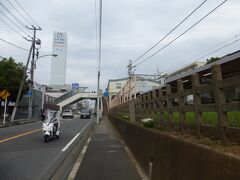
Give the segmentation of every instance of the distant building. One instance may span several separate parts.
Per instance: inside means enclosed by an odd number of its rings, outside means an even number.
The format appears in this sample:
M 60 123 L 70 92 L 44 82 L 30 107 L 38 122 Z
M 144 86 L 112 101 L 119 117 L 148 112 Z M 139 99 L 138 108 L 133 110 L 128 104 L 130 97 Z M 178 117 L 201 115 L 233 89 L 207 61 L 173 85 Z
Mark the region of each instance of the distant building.
M 43 104 L 48 103 L 46 104 L 50 104 L 54 103 L 54 101 L 55 97 L 52 96 L 45 93 L 44 86 L 36 82 L 34 82 L 34 87 L 32 96 L 33 98 L 33 108 L 32 110 L 33 114 L 33 118 L 37 119 L 38 117 L 39 119 L 39 114 Z M 29 98 L 29 95 L 27 94 L 25 94 L 19 103 L 16 114 L 15 119 L 27 119 L 28 117 Z M 13 107 L 15 106 L 15 103 L 9 106 Z M 43 102 L 43 97 L 44 97 L 44 101 Z M 44 96 L 43 95 L 44 92 Z
M 109 102 L 110 107 L 112 107 L 120 103 L 122 103 L 131 100 L 132 98 L 136 98 L 136 95 L 144 93 L 153 89 L 155 89 L 161 86 L 161 84 L 155 80 L 151 79 L 146 79 L 142 77 L 135 77 L 131 79 L 133 80 L 129 80 L 129 78 L 125 78 L 112 80 L 109 80 L 108 84 L 109 98 Z
M 57 54 L 57 57 L 52 57 L 51 72 L 50 80 L 50 84 L 55 85 L 63 85 L 65 84 L 66 74 L 66 65 L 67 47 L 67 33 L 63 32 L 53 32 L 53 43 L 52 52 L 53 54 Z
M 48 87 L 47 92 L 53 92 L 64 93 L 68 92 L 72 90 L 72 85 L 70 84 L 64 84 L 60 85 L 54 84 L 50 84 Z
M 124 87 L 127 82 L 129 78 L 123 78 L 119 79 L 110 79 L 108 82 L 108 83 L 107 90 L 108 88 L 109 97 L 111 97 L 115 95 Z
M 169 74 L 168 73 L 168 77 L 176 77 L 187 72 L 193 71 L 192 70 L 200 67 L 205 65 L 207 63 L 205 62 L 194 62 L 190 64 L 180 68 L 173 72 Z

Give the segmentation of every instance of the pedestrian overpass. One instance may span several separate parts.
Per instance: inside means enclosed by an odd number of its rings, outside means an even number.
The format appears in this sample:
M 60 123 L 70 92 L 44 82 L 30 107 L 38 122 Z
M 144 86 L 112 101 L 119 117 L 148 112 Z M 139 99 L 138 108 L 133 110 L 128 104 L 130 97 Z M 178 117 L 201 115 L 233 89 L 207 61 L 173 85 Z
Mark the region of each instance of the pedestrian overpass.
M 86 92 L 84 91 L 88 88 L 84 87 L 80 87 L 75 89 L 74 89 L 55 99 L 54 102 L 55 104 L 59 105 L 60 109 L 61 112 L 62 110 L 62 108 L 68 105 L 70 105 L 82 100 L 85 99 L 97 100 L 97 93 L 95 92 Z

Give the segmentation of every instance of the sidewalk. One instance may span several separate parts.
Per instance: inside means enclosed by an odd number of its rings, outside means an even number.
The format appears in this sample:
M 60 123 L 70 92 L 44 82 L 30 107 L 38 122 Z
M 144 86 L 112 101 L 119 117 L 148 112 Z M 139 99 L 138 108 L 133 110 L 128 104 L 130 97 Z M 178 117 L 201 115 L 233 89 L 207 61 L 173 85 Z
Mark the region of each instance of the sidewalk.
M 12 126 L 20 125 L 34 122 L 38 121 L 38 119 L 29 120 L 27 119 L 19 119 L 15 120 L 12 122 L 9 121 L 9 120 L 5 122 L 5 125 L 3 125 L 3 121 L 4 120 L 0 119 L 0 128 L 2 128 Z
M 138 173 L 133 163 L 130 159 L 124 148 L 124 145 L 120 142 L 118 133 L 114 129 L 109 121 L 105 116 L 103 119 L 96 127 L 89 143 L 85 155 L 82 151 L 83 157 L 82 162 L 78 162 L 80 166 L 74 179 L 79 180 L 140 180 L 141 178 Z

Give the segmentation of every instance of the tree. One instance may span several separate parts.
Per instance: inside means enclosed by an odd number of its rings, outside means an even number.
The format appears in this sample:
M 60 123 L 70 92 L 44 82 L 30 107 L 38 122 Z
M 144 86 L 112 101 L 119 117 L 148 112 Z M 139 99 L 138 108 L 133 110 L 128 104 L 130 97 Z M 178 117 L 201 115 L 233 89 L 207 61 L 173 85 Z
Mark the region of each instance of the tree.
M 208 58 L 206 64 L 209 64 L 216 61 L 220 59 L 219 57 L 211 57 L 209 60 Z
M 22 80 L 25 67 L 23 64 L 24 63 L 16 63 L 14 59 L 11 57 L 8 59 L 5 58 L 0 61 L 0 91 L 4 90 L 3 89 L 7 90 L 11 94 L 8 99 L 11 101 L 16 101 L 16 99 L 21 81 Z M 22 95 L 25 94 L 28 89 L 28 85 L 25 77 L 25 82 L 23 88 Z

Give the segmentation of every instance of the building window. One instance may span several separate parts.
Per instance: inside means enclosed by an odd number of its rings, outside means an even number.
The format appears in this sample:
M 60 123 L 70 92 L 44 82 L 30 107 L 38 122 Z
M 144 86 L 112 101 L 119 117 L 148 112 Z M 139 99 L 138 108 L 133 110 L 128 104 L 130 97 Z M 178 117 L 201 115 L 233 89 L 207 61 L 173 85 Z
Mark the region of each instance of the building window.
M 116 86 L 116 89 L 121 89 L 123 87 L 121 86 Z

